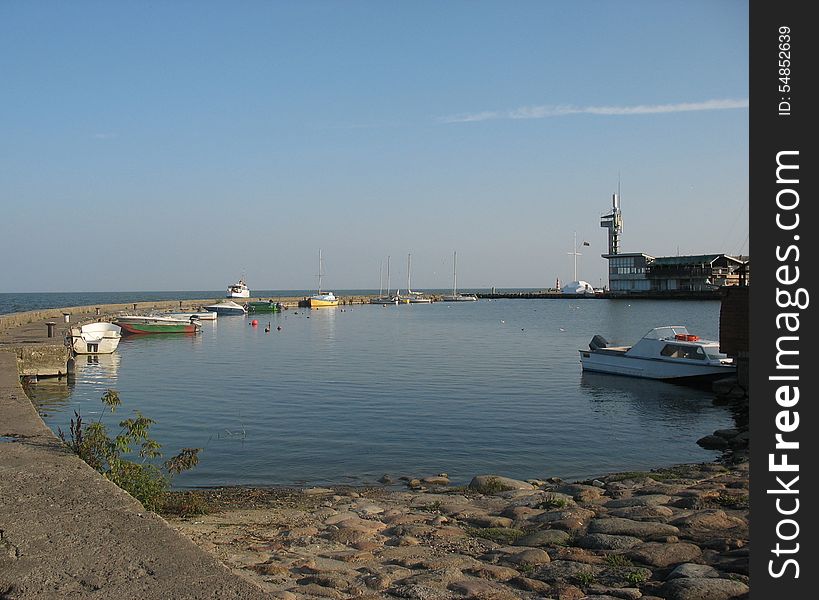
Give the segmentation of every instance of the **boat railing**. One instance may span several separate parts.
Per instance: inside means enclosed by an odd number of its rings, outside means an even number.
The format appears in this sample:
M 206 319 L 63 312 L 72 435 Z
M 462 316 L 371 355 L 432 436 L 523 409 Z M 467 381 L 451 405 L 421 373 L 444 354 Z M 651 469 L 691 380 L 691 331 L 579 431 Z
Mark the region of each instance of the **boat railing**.
M 657 340 L 666 339 L 672 339 L 679 335 L 689 335 L 687 328 L 684 326 L 663 326 L 654 328 L 644 335 L 644 339 L 653 339 Z

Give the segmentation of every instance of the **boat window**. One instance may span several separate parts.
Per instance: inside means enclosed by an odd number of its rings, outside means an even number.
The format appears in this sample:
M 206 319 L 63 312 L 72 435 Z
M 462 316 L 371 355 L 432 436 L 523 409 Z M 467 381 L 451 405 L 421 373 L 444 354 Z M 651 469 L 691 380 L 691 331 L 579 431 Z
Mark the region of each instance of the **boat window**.
M 701 347 L 697 346 L 687 346 L 676 344 L 666 344 L 662 350 L 660 355 L 671 358 L 682 358 L 689 359 L 704 360 L 706 357 L 705 353 Z

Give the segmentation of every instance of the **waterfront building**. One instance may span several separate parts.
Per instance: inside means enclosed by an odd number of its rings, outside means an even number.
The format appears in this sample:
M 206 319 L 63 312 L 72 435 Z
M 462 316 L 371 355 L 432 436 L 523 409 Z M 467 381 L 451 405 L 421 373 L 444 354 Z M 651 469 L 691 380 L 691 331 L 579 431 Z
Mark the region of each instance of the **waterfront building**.
M 608 229 L 608 252 L 601 256 L 608 260 L 609 282 L 609 292 L 615 294 L 713 291 L 724 286 L 748 285 L 749 281 L 749 262 L 747 256 L 732 256 L 724 254 L 709 254 L 663 257 L 655 257 L 642 252 L 620 252 L 620 239 L 623 221 L 620 206 L 619 194 L 613 194 L 611 212 L 602 216 L 600 226 Z

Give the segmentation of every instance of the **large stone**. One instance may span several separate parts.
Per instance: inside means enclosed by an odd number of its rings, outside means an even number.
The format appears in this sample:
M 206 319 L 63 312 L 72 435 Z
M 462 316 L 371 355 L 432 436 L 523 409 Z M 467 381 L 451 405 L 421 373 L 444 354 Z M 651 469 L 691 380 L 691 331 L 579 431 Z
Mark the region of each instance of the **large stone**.
M 584 528 L 595 515 L 594 511 L 578 507 L 569 508 L 569 509 L 547 512 L 533 518 L 534 521 L 546 524 L 551 528 L 556 529 L 562 529 L 568 531 L 573 531 Z
M 571 538 L 570 534 L 565 531 L 557 529 L 547 529 L 533 532 L 517 539 L 514 543 L 515 545 L 531 547 L 549 547 L 557 545 L 566 545 Z
M 573 497 L 573 499 L 579 502 L 590 502 L 599 499 L 603 494 L 603 490 L 598 487 L 581 484 L 565 484 L 555 488 L 555 492 L 569 495 Z
M 612 509 L 637 506 L 651 506 L 667 504 L 672 498 L 669 496 L 661 494 L 648 494 L 646 495 L 641 495 L 628 498 L 610 500 L 604 504 L 605 507 Z
M 493 494 L 505 491 L 516 490 L 531 490 L 536 489 L 532 485 L 524 481 L 496 475 L 478 475 L 473 478 L 469 484 L 469 488 L 484 494 Z
M 589 534 L 579 538 L 575 545 L 581 548 L 599 550 L 623 550 L 628 549 L 644 542 L 640 538 L 629 536 L 602 534 Z
M 600 533 L 614 535 L 624 535 L 637 537 L 644 539 L 659 537 L 671 536 L 679 534 L 679 529 L 672 525 L 661 523 L 636 521 L 629 519 L 615 517 L 601 518 L 592 520 L 589 526 L 588 533 Z
M 513 522 L 511 518 L 501 516 L 489 515 L 476 515 L 464 519 L 471 524 L 484 528 L 507 528 L 512 526 Z
M 708 578 L 677 578 L 665 583 L 663 587 L 664 594 L 667 600 L 728 600 L 744 597 L 749 591 L 749 587 L 745 584 L 732 579 Z
M 551 583 L 568 583 L 576 581 L 580 578 L 587 577 L 591 578 L 595 577 L 602 571 L 603 567 L 597 565 L 587 564 L 565 560 L 556 560 L 539 568 L 536 573 L 536 578 Z
M 656 567 L 665 567 L 677 564 L 689 562 L 700 557 L 702 553 L 699 547 L 693 544 L 683 542 L 675 543 L 666 543 L 648 542 L 636 546 L 628 551 L 627 556 L 637 562 Z
M 505 509 L 501 514 L 502 516 L 510 518 L 516 521 L 530 520 L 546 512 L 545 510 L 532 508 L 527 506 L 513 506 Z
M 640 521 L 644 520 L 665 519 L 673 516 L 674 512 L 670 507 L 659 505 L 652 505 L 646 506 L 638 505 L 610 510 L 608 514 L 611 516 L 627 518 Z
M 729 446 L 729 442 L 725 438 L 715 435 L 707 435 L 697 440 L 697 444 L 705 449 L 714 450 L 726 450 Z
M 518 595 L 511 590 L 499 584 L 493 582 L 477 579 L 465 579 L 467 580 L 458 581 L 451 583 L 447 588 L 472 600 L 518 600 Z
M 711 566 L 693 563 L 685 563 L 678 565 L 665 579 L 670 580 L 678 578 L 719 578 L 720 576 L 719 572 Z
M 743 528 L 747 525 L 745 521 L 740 518 L 727 515 L 723 510 L 713 509 L 699 511 L 691 515 L 679 518 L 670 523 L 684 529 L 709 530 L 723 530 L 737 528 Z
M 545 551 L 539 548 L 528 548 L 519 552 L 507 554 L 503 559 L 508 563 L 524 567 L 540 566 L 551 562 L 549 554 Z
M 498 581 L 506 581 L 519 575 L 518 571 L 512 568 L 482 563 L 479 562 L 474 565 L 465 569 L 464 572 L 479 578 Z

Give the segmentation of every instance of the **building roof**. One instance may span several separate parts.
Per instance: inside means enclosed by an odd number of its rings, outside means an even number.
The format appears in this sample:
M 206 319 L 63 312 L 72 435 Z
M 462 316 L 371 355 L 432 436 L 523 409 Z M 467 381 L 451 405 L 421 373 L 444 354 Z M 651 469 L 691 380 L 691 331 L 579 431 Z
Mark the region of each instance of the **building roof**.
M 721 254 L 706 254 L 704 255 L 674 256 L 670 257 L 658 257 L 654 259 L 652 266 L 679 266 L 686 265 L 709 264 L 723 257 L 727 259 L 741 264 L 746 261 L 727 255 Z

